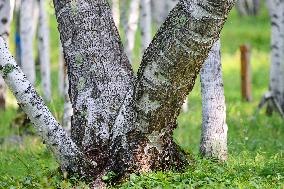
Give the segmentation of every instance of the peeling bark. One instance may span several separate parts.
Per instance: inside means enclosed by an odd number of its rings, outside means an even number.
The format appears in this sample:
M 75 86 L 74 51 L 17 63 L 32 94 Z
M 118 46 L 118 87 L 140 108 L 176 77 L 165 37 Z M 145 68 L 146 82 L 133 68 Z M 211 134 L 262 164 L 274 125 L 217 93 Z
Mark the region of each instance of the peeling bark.
M 221 161 L 225 161 L 227 158 L 227 132 L 228 128 L 226 122 L 226 109 L 224 91 L 222 76 L 222 72 L 220 44 L 220 40 L 213 45 L 210 53 L 201 70 L 201 83 L 202 105 L 202 134 L 201 138 L 200 151 L 202 155 L 206 157 L 215 158 Z
M 38 37 L 38 42 L 39 58 L 41 74 L 41 79 L 44 95 L 45 100 L 49 102 L 51 99 L 51 89 L 50 68 L 50 47 L 49 35 L 48 20 L 44 4 L 45 0 L 39 0 L 39 16 Z
M 14 0 L 4 0 L 0 1 L 0 37 L 2 37 L 7 43 L 10 32 L 10 25 L 12 20 L 14 4 Z M 0 110 L 3 109 L 5 109 L 6 99 L 6 86 L 4 81 L 2 77 L 0 77 Z
M 17 100 L 19 105 L 28 116 L 32 122 L 38 134 L 51 150 L 60 164 L 63 171 L 75 172 L 83 174 L 88 170 L 86 168 L 90 169 L 96 166 L 96 163 L 91 161 L 84 157 L 75 144 L 68 136 L 62 127 L 60 126 L 37 93 L 32 85 L 16 63 L 14 59 L 8 49 L 3 39 L 0 36 L 0 74 L 4 78 L 6 83 L 15 96 Z

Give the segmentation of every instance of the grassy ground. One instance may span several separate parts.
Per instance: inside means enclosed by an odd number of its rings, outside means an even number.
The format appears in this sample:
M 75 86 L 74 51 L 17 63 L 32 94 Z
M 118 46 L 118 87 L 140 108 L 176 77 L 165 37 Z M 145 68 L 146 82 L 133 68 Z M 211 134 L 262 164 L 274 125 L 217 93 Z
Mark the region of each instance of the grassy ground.
M 262 110 L 258 115 L 256 111 L 259 100 L 268 88 L 269 72 L 269 56 L 270 26 L 267 11 L 263 9 L 258 17 L 239 18 L 235 10 L 231 13 L 222 33 L 222 47 L 225 90 L 227 109 L 227 121 L 229 128 L 228 138 L 229 154 L 229 161 L 223 165 L 212 161 L 201 159 L 198 154 L 201 125 L 201 107 L 200 86 L 198 80 L 193 92 L 189 95 L 189 112 L 181 114 L 178 121 L 180 126 L 175 132 L 174 138 L 186 151 L 190 152 L 195 160 L 183 173 L 168 172 L 164 173 L 160 172 L 138 176 L 132 175 L 130 181 L 120 186 L 122 188 L 237 188 L 284 188 L 284 124 L 277 114 L 268 118 Z M 58 173 L 56 162 L 46 148 L 37 137 L 26 136 L 20 145 L 5 143 L 0 146 L 0 188 L 89 188 L 77 178 L 66 179 Z M 239 44 L 248 43 L 252 45 L 253 95 L 254 99 L 252 103 L 243 102 L 240 97 L 240 75 Z M 57 119 L 61 120 L 63 108 L 63 100 L 57 95 L 57 78 L 58 36 L 55 19 L 51 16 L 51 27 L 53 99 L 49 106 Z M 0 137 L 19 134 L 19 130 L 10 128 L 10 123 L 16 113 L 17 105 L 15 100 L 9 92 L 7 110 L 0 113 Z M 139 60 L 138 44 L 135 53 L 135 61 Z M 37 81 L 37 88 L 41 92 L 40 85 Z M 15 48 L 11 42 L 11 49 Z

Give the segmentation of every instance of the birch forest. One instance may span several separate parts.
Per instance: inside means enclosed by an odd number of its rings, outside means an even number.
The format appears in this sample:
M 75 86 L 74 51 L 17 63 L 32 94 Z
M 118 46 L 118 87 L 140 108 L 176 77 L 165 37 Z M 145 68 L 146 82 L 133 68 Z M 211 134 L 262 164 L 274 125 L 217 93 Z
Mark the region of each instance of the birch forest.
M 284 0 L 77 0 L 0 0 L 0 189 L 54 189 L 139 188 L 143 189 L 198 188 L 256 188 L 283 189 L 284 185 Z

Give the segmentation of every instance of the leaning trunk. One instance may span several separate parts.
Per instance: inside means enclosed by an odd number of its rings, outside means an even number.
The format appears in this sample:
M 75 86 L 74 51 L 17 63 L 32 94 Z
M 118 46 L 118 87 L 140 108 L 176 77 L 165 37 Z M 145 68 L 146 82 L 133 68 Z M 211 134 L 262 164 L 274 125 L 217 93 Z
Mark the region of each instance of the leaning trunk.
M 201 70 L 201 83 L 202 105 L 202 134 L 201 138 L 200 151 L 203 156 L 211 158 L 215 158 L 221 161 L 227 160 L 227 132 L 228 128 L 226 122 L 226 109 L 224 91 L 222 76 L 221 54 L 220 47 L 220 40 L 214 44 L 214 45 L 210 53 Z

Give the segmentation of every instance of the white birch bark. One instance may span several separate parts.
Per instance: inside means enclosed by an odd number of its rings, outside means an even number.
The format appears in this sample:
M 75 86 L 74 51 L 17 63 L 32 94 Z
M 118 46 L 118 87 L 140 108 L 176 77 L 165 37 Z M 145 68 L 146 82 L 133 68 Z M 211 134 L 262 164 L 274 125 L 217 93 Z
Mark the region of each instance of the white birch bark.
M 65 73 L 65 63 L 64 58 L 62 45 L 60 39 L 59 40 L 59 51 L 58 68 L 58 88 L 59 94 L 60 96 L 64 96 L 65 94 L 65 89 L 64 85 L 65 81 L 64 77 Z
M 112 0 L 112 13 L 115 24 L 118 29 L 119 29 L 120 23 L 120 15 L 119 10 L 120 12 L 119 7 L 120 7 L 119 4 L 119 0 Z M 126 6 L 125 4 L 122 6 Z
M 166 1 L 168 0 L 153 0 L 151 1 L 152 7 L 152 18 L 156 26 L 154 27 L 159 28 L 166 18 L 166 17 L 168 13 L 167 5 Z
M 132 63 L 132 57 L 133 51 L 135 44 L 135 37 L 138 26 L 139 16 L 139 10 L 140 0 L 132 0 L 130 3 L 128 19 L 127 29 L 125 34 L 126 36 L 126 45 L 125 43 L 126 53 L 127 55 L 130 60 L 130 63 Z
M 69 89 L 69 82 L 67 73 L 65 71 L 64 86 L 64 110 L 62 122 L 63 126 L 68 133 L 70 134 L 71 132 L 71 118 L 73 114 L 73 110 L 69 95 L 68 91 Z
M 28 116 L 34 125 L 37 133 L 52 151 L 55 156 L 60 164 L 63 171 L 68 170 L 79 172 L 83 172 L 85 170 L 78 169 L 77 164 L 84 158 L 78 148 L 55 119 L 44 103 L 41 97 L 40 98 L 32 85 L 28 80 L 15 61 L 8 49 L 3 39 L 0 36 L 0 74 L 4 78 L 6 83 L 15 96 L 17 100 L 19 105 Z M 88 161 L 90 165 L 92 163 L 95 167 L 95 162 Z
M 284 108 L 284 34 L 283 36 L 284 30 L 284 1 L 282 0 L 268 0 L 267 2 L 269 9 L 271 20 L 271 56 L 270 79 L 270 83 L 269 87 L 274 97 L 279 104 L 282 108 L 282 112 Z M 268 112 L 271 111 L 273 104 L 274 103 L 270 102 L 268 108 Z
M 7 43 L 10 32 L 10 25 L 12 20 L 14 4 L 14 0 L 1 0 L 0 3 L 0 37 L 2 37 Z M 4 81 L 2 77 L 0 75 L 0 109 L 5 109 L 6 99 L 6 86 Z
M 225 161 L 227 158 L 227 132 L 228 128 L 226 122 L 226 109 L 224 91 L 222 76 L 222 72 L 220 44 L 220 40 L 214 44 L 208 57 L 203 66 L 200 73 L 201 79 L 202 108 L 202 134 L 201 138 L 200 151 L 202 155 L 206 157 L 215 158 L 221 161 Z
M 41 74 L 41 79 L 43 90 L 45 100 L 50 101 L 51 99 L 51 89 L 50 68 L 50 49 L 49 32 L 48 19 L 46 13 L 44 0 L 39 0 L 39 16 L 38 37 L 38 46 L 39 58 Z
M 151 0 L 140 0 L 140 8 L 141 14 L 140 18 L 141 30 L 141 48 L 142 52 L 144 52 L 150 43 L 152 39 L 152 29 L 151 24 L 152 26 L 151 17 Z
M 21 56 L 21 64 L 23 71 L 26 75 L 29 81 L 34 85 L 35 81 L 35 65 L 33 47 L 35 27 L 34 24 L 34 10 L 36 6 L 36 4 L 35 0 L 22 0 L 20 10 L 20 27 L 21 47 L 21 51 L 22 49 Z

